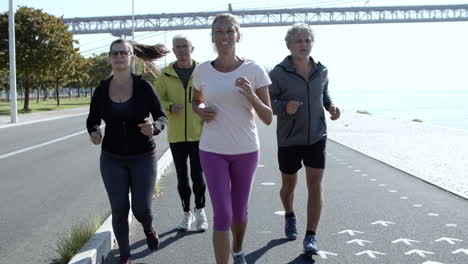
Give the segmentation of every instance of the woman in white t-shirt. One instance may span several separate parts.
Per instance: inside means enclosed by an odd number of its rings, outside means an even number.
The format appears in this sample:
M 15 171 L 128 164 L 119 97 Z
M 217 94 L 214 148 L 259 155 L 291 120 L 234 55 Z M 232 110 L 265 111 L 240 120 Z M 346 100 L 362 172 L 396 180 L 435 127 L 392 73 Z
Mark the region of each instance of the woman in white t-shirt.
M 239 57 L 235 54 L 236 45 L 240 38 L 240 24 L 236 17 L 227 13 L 217 15 L 212 24 L 212 39 L 219 56 L 213 61 L 208 61 L 197 66 L 194 71 L 194 80 L 193 109 L 204 119 L 203 130 L 199 145 L 201 161 L 212 203 L 214 215 L 213 245 L 217 264 L 229 263 L 230 239 L 229 230 L 232 231 L 233 238 L 232 253 L 235 264 L 246 264 L 242 245 L 247 223 L 247 206 L 253 180 L 259 157 L 259 141 L 254 117 L 255 112 L 265 124 L 269 125 L 272 120 L 272 111 L 270 103 L 268 87 L 271 83 L 267 73 L 252 60 Z

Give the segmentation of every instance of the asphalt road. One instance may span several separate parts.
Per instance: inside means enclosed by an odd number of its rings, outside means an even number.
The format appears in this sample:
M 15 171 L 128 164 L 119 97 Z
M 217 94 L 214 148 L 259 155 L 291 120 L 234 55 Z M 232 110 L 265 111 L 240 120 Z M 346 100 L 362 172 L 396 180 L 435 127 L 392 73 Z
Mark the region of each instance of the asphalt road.
M 244 248 L 247 254 L 247 263 L 265 263 L 272 264 L 295 263 L 374 264 L 468 264 L 468 201 L 378 161 L 331 141 L 327 141 L 327 167 L 324 180 L 324 209 L 318 232 L 320 255 L 312 259 L 302 254 L 302 238 L 305 233 L 305 220 L 306 199 L 305 176 L 302 169 L 295 197 L 295 210 L 298 220 L 299 239 L 295 241 L 284 240 L 282 208 L 279 197 L 280 179 L 276 159 L 276 142 L 273 127 L 260 126 L 260 135 L 262 146 L 260 163 L 253 188 L 249 211 L 249 221 Z M 181 263 L 215 263 L 211 241 L 212 227 L 205 233 L 186 232 L 180 233 L 175 230 L 182 211 L 177 193 L 175 172 L 172 167 L 166 173 L 161 182 L 163 193 L 153 204 L 156 216 L 154 224 L 161 237 L 161 248 L 152 254 L 148 252 L 141 227 L 137 221 L 133 221 L 131 231 L 132 253 L 134 257 L 134 263 Z M 107 263 L 116 263 L 118 251 L 114 250 L 108 258 Z M 210 223 L 212 223 L 211 205 L 208 198 L 207 213 Z
M 56 249 L 56 242 L 74 225 L 95 217 L 105 215 L 110 211 L 106 193 L 99 172 L 99 162 L 100 146 L 95 146 L 90 143 L 88 134 L 84 132 L 86 115 L 55 120 L 5 128 L 0 129 L 0 244 L 0 263 L 52 263 L 58 256 Z M 162 134 L 156 137 L 158 157 L 167 149 L 166 135 L 164 131 Z

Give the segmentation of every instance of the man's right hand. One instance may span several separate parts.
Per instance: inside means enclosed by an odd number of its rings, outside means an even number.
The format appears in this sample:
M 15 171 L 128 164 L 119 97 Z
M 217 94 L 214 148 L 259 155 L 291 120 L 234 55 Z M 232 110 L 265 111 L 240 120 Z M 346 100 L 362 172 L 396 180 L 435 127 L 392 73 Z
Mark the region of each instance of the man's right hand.
M 286 110 L 287 114 L 292 115 L 296 113 L 298 109 L 303 103 L 304 102 L 296 101 L 289 101 L 286 106 Z
M 90 138 L 93 144 L 97 145 L 101 144 L 102 139 L 102 135 L 100 127 L 97 125 L 96 125 L 93 127 L 97 130 L 93 132 L 92 132 L 90 136 Z
M 184 105 L 180 104 L 171 104 L 170 107 L 170 112 L 176 114 L 178 114 L 184 107 Z

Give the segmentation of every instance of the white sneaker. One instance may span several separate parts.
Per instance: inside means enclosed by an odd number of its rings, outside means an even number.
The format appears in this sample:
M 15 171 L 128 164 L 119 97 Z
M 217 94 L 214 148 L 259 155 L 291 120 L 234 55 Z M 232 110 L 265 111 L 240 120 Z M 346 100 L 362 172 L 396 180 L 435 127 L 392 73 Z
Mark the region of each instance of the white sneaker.
M 182 219 L 178 227 L 179 230 L 184 231 L 188 231 L 191 227 L 191 226 L 195 219 L 191 211 L 187 212 L 184 212 Z
M 204 208 L 199 209 L 195 208 L 194 212 L 195 220 L 195 227 L 196 231 L 205 231 L 208 229 L 208 225 L 207 218 L 205 213 Z

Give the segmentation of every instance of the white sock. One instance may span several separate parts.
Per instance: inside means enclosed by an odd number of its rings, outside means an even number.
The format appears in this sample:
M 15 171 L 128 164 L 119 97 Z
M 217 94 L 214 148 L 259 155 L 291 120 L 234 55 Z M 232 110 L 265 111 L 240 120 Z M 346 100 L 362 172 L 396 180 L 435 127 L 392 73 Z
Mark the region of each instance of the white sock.
M 235 256 L 233 257 L 237 256 L 245 254 L 244 253 L 242 249 L 241 251 L 240 251 L 236 253 L 232 251 L 232 256 Z

